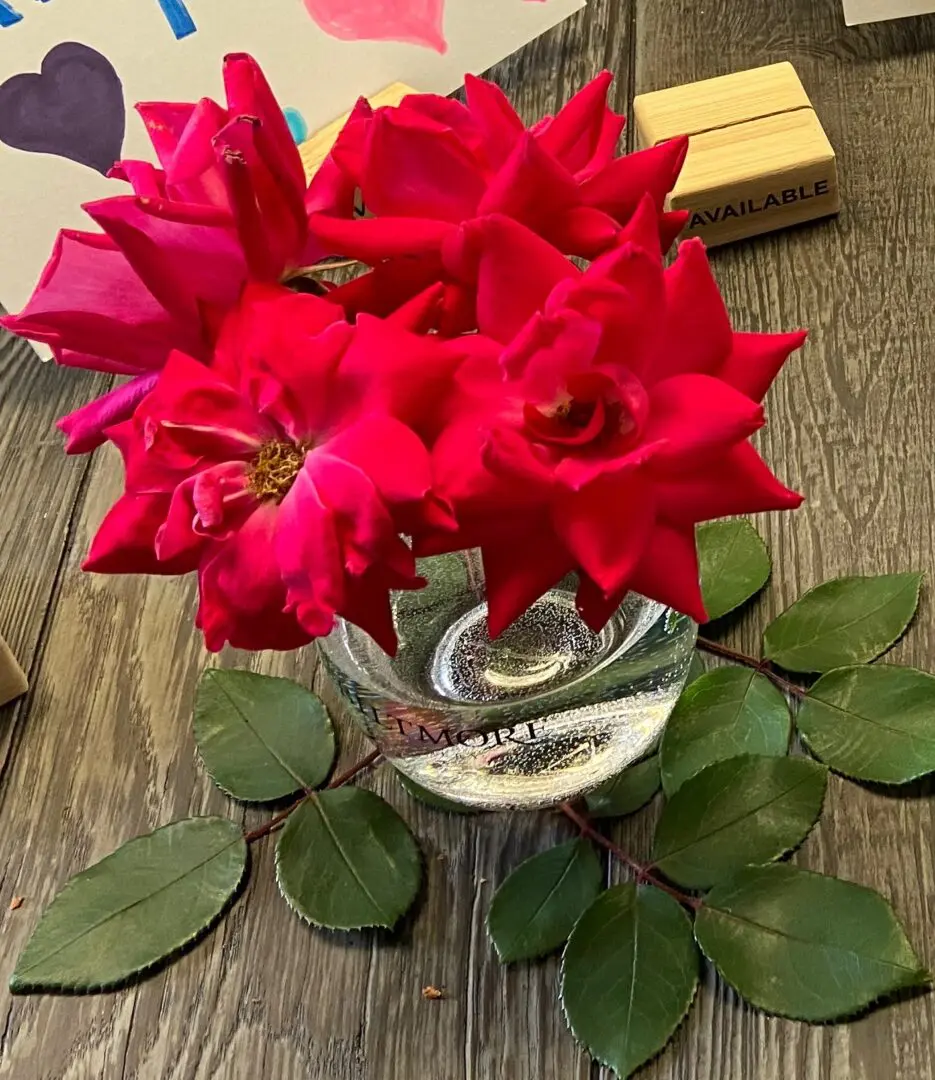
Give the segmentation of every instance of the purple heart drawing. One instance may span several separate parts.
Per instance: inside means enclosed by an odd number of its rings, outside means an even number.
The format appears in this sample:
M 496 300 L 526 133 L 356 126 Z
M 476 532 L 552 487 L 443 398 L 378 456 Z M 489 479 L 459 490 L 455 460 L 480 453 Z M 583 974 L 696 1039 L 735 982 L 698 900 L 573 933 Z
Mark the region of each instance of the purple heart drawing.
M 121 155 L 126 125 L 126 115 L 122 83 L 110 61 L 100 53 L 80 43 L 66 42 L 55 46 L 43 59 L 40 73 L 24 73 L 13 76 L 0 86 L 0 142 L 17 149 L 63 157 L 89 167 L 105 175 Z

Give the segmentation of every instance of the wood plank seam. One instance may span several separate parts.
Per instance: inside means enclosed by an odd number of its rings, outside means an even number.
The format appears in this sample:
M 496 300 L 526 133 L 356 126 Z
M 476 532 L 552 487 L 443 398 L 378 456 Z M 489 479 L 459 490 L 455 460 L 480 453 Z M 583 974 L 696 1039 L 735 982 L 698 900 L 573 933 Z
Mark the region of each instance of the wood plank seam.
M 14 705 L 10 726 L 10 735 L 4 756 L 0 764 L 0 782 L 4 778 L 9 765 L 15 756 L 23 726 L 22 719 L 31 709 L 40 675 L 46 647 L 66 574 L 66 567 L 73 548 L 79 518 L 89 482 L 93 457 L 89 453 L 83 463 L 83 469 L 71 505 L 67 520 L 66 533 L 64 538 L 33 654 L 27 669 L 28 691 Z M 7 796 L 11 794 L 8 785 L 0 784 L 0 815 L 5 806 Z

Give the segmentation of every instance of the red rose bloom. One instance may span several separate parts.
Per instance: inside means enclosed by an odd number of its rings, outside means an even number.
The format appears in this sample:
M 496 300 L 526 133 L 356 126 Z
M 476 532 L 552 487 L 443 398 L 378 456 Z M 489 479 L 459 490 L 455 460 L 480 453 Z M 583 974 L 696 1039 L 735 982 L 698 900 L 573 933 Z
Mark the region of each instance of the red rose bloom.
M 729 515 L 797 506 L 801 499 L 774 478 L 747 439 L 765 422 L 760 400 L 783 362 L 805 335 L 738 335 L 732 329 L 699 240 L 683 243 L 673 266 L 663 269 L 653 203 L 647 199 L 614 248 L 583 272 L 530 231 L 504 217 L 483 218 L 463 228 L 459 247 L 452 246 L 449 271 L 470 281 L 477 291 L 480 335 L 473 343 L 474 357 L 461 368 L 450 406 L 450 423 L 434 450 L 439 493 L 453 506 L 461 530 L 455 535 L 422 540 L 422 551 L 482 548 L 489 598 L 491 635 L 499 633 L 549 588 L 574 569 L 580 574 L 579 611 L 590 626 L 600 628 L 630 589 L 705 621 L 693 535 L 697 522 Z
M 22 312 L 0 319 L 9 330 L 50 346 L 59 364 L 135 376 L 125 385 L 60 421 L 70 452 L 86 452 L 102 442 L 107 425 L 130 415 L 136 403 L 153 387 L 156 374 L 174 348 L 202 361 L 210 360 L 217 321 L 236 304 L 247 280 L 277 281 L 323 257 L 323 251 L 309 235 L 305 205 L 306 185 L 302 162 L 282 112 L 254 59 L 234 54 L 224 60 L 227 108 L 206 98 L 197 104 L 152 103 L 138 106 L 163 168 L 135 160 L 118 163 L 111 175 L 130 181 L 136 193 L 100 200 L 83 207 L 104 233 L 63 231 L 34 294 Z M 343 196 L 342 178 L 326 170 L 315 186 L 315 204 L 334 213 Z
M 625 120 L 606 105 L 612 75 L 605 71 L 579 93 L 554 117 L 546 117 L 528 130 L 499 87 L 470 75 L 466 81 L 467 105 L 432 95 L 410 95 L 398 107 L 373 110 L 362 101 L 337 141 L 330 160 L 360 192 L 370 218 L 350 220 L 319 212 L 312 215 L 311 228 L 328 247 L 375 266 L 373 272 L 336 291 L 332 297 L 351 313 L 362 310 L 381 313 L 434 281 L 446 279 L 439 249 L 452 224 L 495 213 L 507 215 L 541 235 L 565 254 L 592 258 L 614 245 L 620 229 L 648 193 L 657 214 L 662 243 L 666 249 L 684 225 L 685 214 L 664 212 L 665 197 L 676 181 L 688 144 L 684 138 L 627 156 L 616 155 Z M 473 303 L 449 280 L 445 328 L 454 331 L 473 328 Z
M 406 420 L 421 415 L 433 380 L 449 371 L 455 355 L 437 340 L 409 333 L 402 319 L 349 326 L 331 303 L 276 288 L 254 286 L 224 324 L 213 369 L 179 352 L 171 354 L 152 391 L 138 404 L 131 418 L 106 432 L 122 451 L 126 470 L 126 492 L 103 521 L 84 568 L 107 573 L 181 573 L 198 570 L 201 602 L 196 621 L 212 651 L 227 643 L 248 649 L 297 647 L 330 631 L 337 614 L 364 628 L 390 653 L 396 648 L 388 590 L 420 588 L 412 554 L 399 532 L 419 529 L 424 519 L 445 525 L 444 513 L 431 502 L 429 452 Z

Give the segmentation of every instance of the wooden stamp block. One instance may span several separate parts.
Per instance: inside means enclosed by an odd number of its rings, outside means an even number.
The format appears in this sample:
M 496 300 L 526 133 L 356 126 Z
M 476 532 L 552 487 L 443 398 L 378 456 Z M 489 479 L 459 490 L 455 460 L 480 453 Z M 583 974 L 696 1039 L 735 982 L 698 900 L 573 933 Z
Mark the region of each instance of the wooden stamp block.
M 5 641 L 0 636 L 0 706 L 25 693 L 28 688 L 26 677 Z
M 786 62 L 637 96 L 633 106 L 639 144 L 645 148 L 682 134 L 690 136 L 689 151 L 680 177 L 668 200 L 668 207 L 692 212 L 684 235 L 701 237 L 710 247 L 837 213 L 840 205 L 835 154 L 792 65 Z

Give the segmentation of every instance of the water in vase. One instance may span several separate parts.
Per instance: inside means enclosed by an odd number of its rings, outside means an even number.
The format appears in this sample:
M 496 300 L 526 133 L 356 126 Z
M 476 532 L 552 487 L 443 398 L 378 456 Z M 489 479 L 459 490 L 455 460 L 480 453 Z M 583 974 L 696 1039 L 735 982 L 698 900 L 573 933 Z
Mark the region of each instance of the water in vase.
M 554 804 L 598 786 L 653 749 L 686 680 L 697 630 L 691 620 L 638 595 L 630 594 L 600 634 L 591 633 L 576 614 L 573 581 L 551 590 L 494 642 L 488 637 L 482 579 L 475 557 L 460 554 L 429 559 L 420 569 L 431 582 L 426 590 L 395 596 L 394 613 L 399 639 L 399 653 L 391 660 L 360 629 L 342 622 L 320 647 L 324 660 L 341 692 L 368 734 L 395 767 L 432 792 L 479 809 L 530 808 Z

